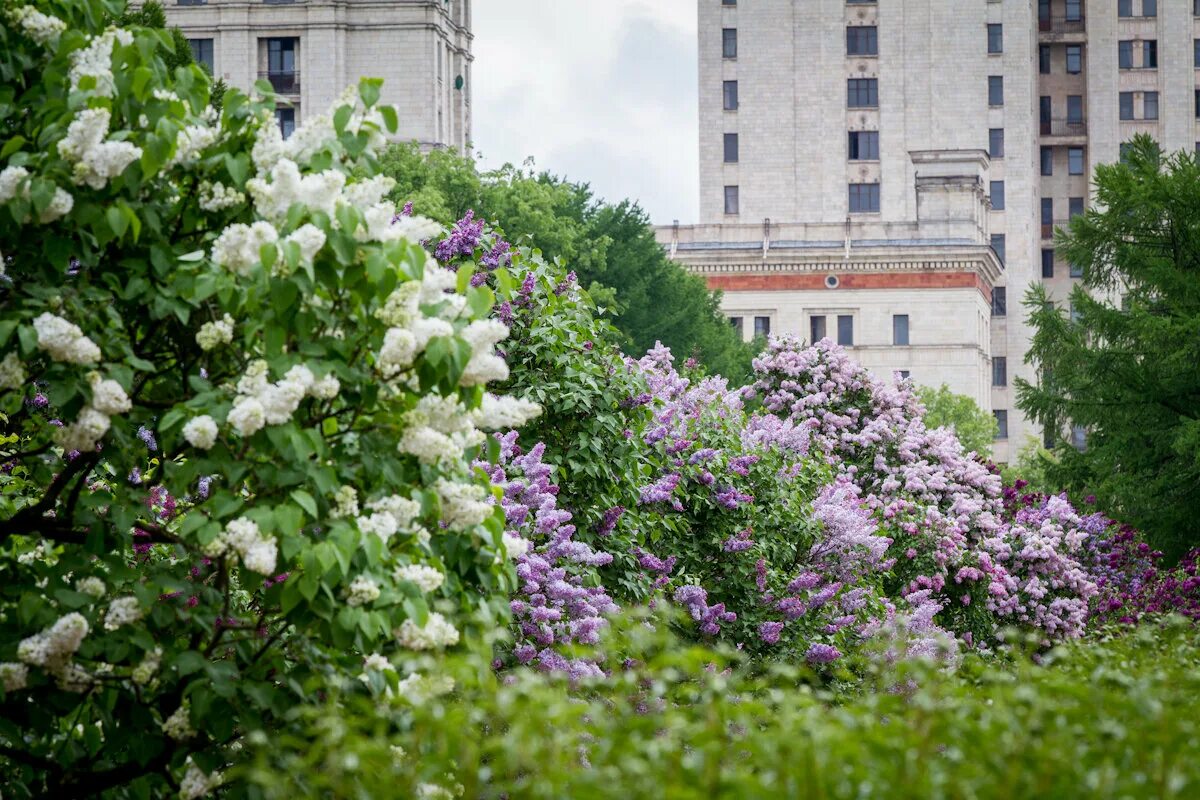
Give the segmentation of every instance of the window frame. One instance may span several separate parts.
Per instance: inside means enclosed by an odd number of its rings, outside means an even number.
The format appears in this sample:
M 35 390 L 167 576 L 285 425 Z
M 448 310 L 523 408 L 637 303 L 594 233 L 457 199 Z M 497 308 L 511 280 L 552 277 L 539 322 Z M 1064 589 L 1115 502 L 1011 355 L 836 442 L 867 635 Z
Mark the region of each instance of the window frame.
M 847 78 L 847 108 L 878 108 L 878 78 Z
M 739 138 L 738 133 L 727 133 L 723 133 L 723 163 L 730 164 L 734 164 L 739 163 Z M 732 158 L 730 157 L 732 149 Z
M 989 186 L 989 199 L 991 203 L 991 209 L 994 211 L 1004 211 L 1006 207 L 1005 184 L 1005 180 L 992 180 Z
M 739 107 L 738 84 L 738 80 L 724 80 L 722 89 L 723 93 L 722 103 L 724 111 L 737 111 Z M 729 104 L 732 99 L 732 105 Z
M 989 107 L 1004 107 L 1004 85 L 1003 76 L 988 75 L 988 103 Z
M 908 314 L 892 314 L 893 326 L 893 346 L 911 346 L 910 335 L 910 319 Z
M 879 151 L 879 131 L 862 130 L 864 131 L 849 131 L 847 142 L 848 146 L 847 155 L 847 161 L 858 162 L 863 161 L 872 162 L 880 160 Z
M 1084 147 L 1080 146 L 1071 146 L 1067 148 L 1068 153 L 1068 175 L 1084 175 L 1086 172 L 1086 151 Z
M 740 185 L 724 185 L 724 214 L 731 216 L 740 214 Z M 730 210 L 731 206 L 733 210 Z
M 1007 317 L 1007 299 L 1005 286 L 996 286 L 992 288 L 991 299 L 991 317 Z
M 989 128 L 989 144 L 988 151 L 990 160 L 1000 160 L 1004 158 L 1005 130 L 1002 126 L 1001 128 Z
M 737 28 L 722 28 L 722 59 L 736 59 L 738 56 L 738 41 Z
M 1160 115 L 1160 96 L 1158 91 L 1147 91 L 1143 93 L 1143 120 L 1158 120 Z
M 847 315 L 837 315 L 837 342 L 839 346 L 846 347 L 854 347 L 854 317 L 851 313 Z
M 823 339 L 828 338 L 827 321 L 827 315 L 821 314 L 819 315 L 810 315 L 809 320 L 810 346 Z M 817 336 L 818 332 L 822 335 Z
M 878 28 L 874 25 L 848 25 L 846 29 L 846 57 L 873 57 L 878 56 Z
M 879 182 L 848 183 L 848 214 L 866 214 L 881 213 L 881 195 Z
M 1065 62 L 1066 60 L 1066 74 L 1081 74 L 1083 70 L 1083 49 L 1082 45 L 1076 44 L 1068 44 L 1065 49 L 1066 53 Z M 1075 50 L 1075 68 L 1072 70 L 1072 51 Z
M 1003 23 L 987 23 L 986 27 L 987 31 L 987 52 L 989 55 L 996 54 L 1001 54 L 1004 52 L 1003 39 Z
M 1041 248 L 1041 275 L 1043 279 L 1053 279 L 1055 272 L 1055 252 L 1054 248 Z
M 994 356 L 992 360 L 992 387 L 1008 387 L 1007 372 L 1007 358 L 1004 356 Z

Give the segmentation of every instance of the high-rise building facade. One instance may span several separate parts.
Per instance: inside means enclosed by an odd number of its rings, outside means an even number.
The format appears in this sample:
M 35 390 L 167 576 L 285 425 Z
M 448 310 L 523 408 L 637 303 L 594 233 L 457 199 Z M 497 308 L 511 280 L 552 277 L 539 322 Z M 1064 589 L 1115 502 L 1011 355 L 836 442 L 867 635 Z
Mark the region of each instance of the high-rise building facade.
M 993 455 L 1005 461 L 1027 442 L 1083 432 L 1036 429 L 1016 408 L 1014 378 L 1036 379 L 1025 359 L 1030 333 L 1022 300 L 1032 284 L 1041 280 L 1061 303 L 1080 274 L 1053 253 L 1053 230 L 1087 207 L 1093 165 L 1118 160 L 1122 144 L 1140 131 L 1152 134 L 1166 150 L 1200 147 L 1200 0 L 699 0 L 700 225 L 660 227 L 659 240 L 681 261 L 724 292 L 723 308 L 746 337 L 773 330 L 844 341 L 861 362 L 880 373 L 899 371 L 921 384 L 947 384 L 995 412 L 1001 432 Z
M 191 44 L 196 59 L 231 85 L 249 91 L 257 80 L 268 80 L 281 100 L 276 114 L 285 136 L 310 113 L 323 113 L 346 87 L 356 85 L 361 77 L 383 78 L 382 102 L 396 105 L 401 113 L 397 139 L 420 142 L 423 147 L 450 147 L 465 151 L 471 140 L 471 0 L 163 0 L 169 23 L 180 28 Z

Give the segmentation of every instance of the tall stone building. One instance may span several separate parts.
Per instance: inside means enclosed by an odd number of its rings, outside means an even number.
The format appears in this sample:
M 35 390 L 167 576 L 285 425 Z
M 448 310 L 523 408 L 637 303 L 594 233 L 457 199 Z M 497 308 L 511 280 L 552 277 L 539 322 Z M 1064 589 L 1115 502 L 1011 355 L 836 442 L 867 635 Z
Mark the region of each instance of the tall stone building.
M 465 151 L 471 140 L 471 0 L 164 0 L 169 23 L 180 28 L 190 42 L 197 60 L 208 65 L 213 75 L 243 90 L 251 90 L 256 80 L 269 80 L 281 100 L 276 115 L 286 136 L 309 113 L 323 113 L 346 87 L 356 85 L 361 77 L 384 78 L 382 101 L 400 108 L 398 139 L 419 142 L 424 148 L 450 147 Z
M 1200 146 L 1200 0 L 699 0 L 700 225 L 661 227 L 658 238 L 676 258 L 724 291 L 723 308 L 746 337 L 773 330 L 841 340 L 864 365 L 883 374 L 898 370 L 921 384 L 947 384 L 995 412 L 1001 429 L 994 456 L 1004 462 L 1028 441 L 1068 435 L 1082 445 L 1083 431 L 1041 431 L 1015 407 L 1014 377 L 1036 380 L 1024 358 L 1030 335 L 1021 301 L 1031 284 L 1040 281 L 1063 303 L 1079 273 L 1054 256 L 1052 231 L 1088 205 L 1091 167 L 1120 158 L 1120 145 L 1138 132 L 1150 132 L 1168 151 Z

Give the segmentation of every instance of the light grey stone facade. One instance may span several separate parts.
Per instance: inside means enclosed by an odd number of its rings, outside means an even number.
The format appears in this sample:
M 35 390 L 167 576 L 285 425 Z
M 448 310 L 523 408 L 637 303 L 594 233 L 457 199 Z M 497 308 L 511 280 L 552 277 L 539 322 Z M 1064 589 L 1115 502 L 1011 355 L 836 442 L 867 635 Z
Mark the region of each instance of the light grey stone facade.
M 346 87 L 356 85 L 361 77 L 384 78 L 382 102 L 396 105 L 400 112 L 399 140 L 418 141 L 424 148 L 451 147 L 465 152 L 471 141 L 472 41 L 470 0 L 186 0 L 163 0 L 169 23 L 178 26 L 206 59 L 210 52 L 213 75 L 243 90 L 251 90 L 256 79 L 269 79 L 282 99 L 280 116 L 298 125 L 307 113 L 323 113 Z

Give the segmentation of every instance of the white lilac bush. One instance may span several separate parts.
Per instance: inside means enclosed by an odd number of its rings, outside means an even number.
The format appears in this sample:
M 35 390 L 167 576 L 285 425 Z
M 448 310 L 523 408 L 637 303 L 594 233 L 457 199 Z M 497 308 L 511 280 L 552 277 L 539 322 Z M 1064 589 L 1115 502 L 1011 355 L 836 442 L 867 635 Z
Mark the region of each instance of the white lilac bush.
M 273 119 L 274 100 L 226 92 L 220 113 L 209 107 L 209 81 L 194 65 L 168 74 L 162 56 L 171 39 L 162 31 L 107 28 L 124 4 L 107 0 L 47 0 L 0 10 L 0 618 L 0 781 L 7 797 L 111 792 L 199 797 L 217 785 L 247 735 L 282 735 L 281 713 L 347 684 L 399 701 L 443 685 L 429 657 L 481 627 L 503 624 L 516 577 L 497 494 L 474 461 L 499 452 L 483 431 L 520 426 L 538 407 L 488 394 L 486 385 L 509 375 L 495 348 L 508 329 L 490 316 L 493 291 L 438 263 L 420 246 L 440 228 L 385 201 L 391 182 L 375 174 L 375 152 L 398 122 L 396 109 L 378 105 L 379 82 L 366 81 L 284 141 Z

